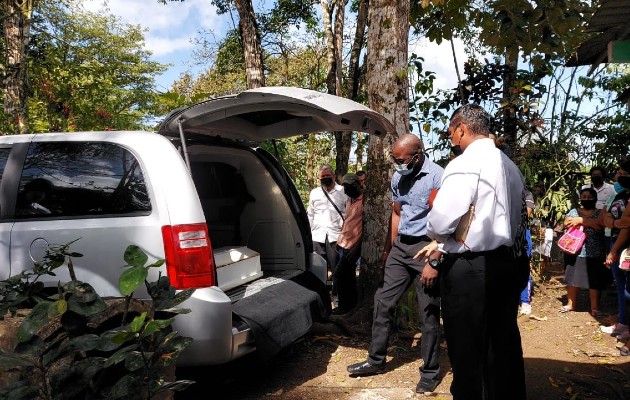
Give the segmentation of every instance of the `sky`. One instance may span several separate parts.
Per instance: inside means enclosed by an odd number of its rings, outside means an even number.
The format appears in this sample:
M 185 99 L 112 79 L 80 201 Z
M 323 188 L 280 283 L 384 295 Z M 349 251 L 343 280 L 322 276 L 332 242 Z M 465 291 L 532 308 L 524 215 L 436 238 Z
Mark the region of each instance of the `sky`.
M 199 35 L 201 30 L 211 30 L 218 34 L 225 32 L 227 28 L 228 17 L 224 15 L 218 15 L 214 6 L 210 5 L 210 0 L 186 0 L 182 2 L 174 2 L 164 5 L 155 0 L 107 0 L 108 12 L 119 17 L 123 22 L 141 26 L 146 29 L 145 36 L 146 49 L 152 52 L 154 60 L 166 64 L 171 64 L 170 69 L 157 79 L 159 90 L 166 91 L 181 74 L 191 70 L 195 72 L 195 68 L 192 64 L 192 54 L 194 49 L 193 38 Z M 85 0 L 84 6 L 88 11 L 97 12 L 102 11 L 104 6 L 104 0 Z
M 218 38 L 232 25 L 228 15 L 218 15 L 210 0 L 186 0 L 182 2 L 171 2 L 167 5 L 159 4 L 157 0 L 107 0 L 109 13 L 116 15 L 124 22 L 141 26 L 147 29 L 145 36 L 147 50 L 152 51 L 154 61 L 171 65 L 167 72 L 157 79 L 159 90 L 166 91 L 181 74 L 188 71 L 199 72 L 199 68 L 192 65 L 194 46 L 193 39 L 203 30 L 212 30 Z M 457 82 L 450 45 L 446 43 L 439 46 L 426 40 L 415 40 L 410 46 L 410 54 L 414 52 L 425 59 L 424 69 L 436 72 L 437 78 L 434 84 L 438 88 L 456 88 Z M 103 9 L 104 0 L 85 0 L 85 7 L 88 11 L 97 12 Z M 456 51 L 461 70 L 465 57 L 462 42 L 456 42 Z

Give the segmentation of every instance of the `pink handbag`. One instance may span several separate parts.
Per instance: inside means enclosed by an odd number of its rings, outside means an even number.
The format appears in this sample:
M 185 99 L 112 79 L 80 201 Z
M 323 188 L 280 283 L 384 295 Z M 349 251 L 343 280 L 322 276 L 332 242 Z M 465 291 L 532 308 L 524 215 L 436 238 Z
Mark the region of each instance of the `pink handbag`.
M 586 238 L 586 233 L 584 233 L 582 225 L 578 227 L 571 227 L 559 238 L 558 243 L 559 248 L 563 251 L 569 254 L 578 254 L 584 243 Z

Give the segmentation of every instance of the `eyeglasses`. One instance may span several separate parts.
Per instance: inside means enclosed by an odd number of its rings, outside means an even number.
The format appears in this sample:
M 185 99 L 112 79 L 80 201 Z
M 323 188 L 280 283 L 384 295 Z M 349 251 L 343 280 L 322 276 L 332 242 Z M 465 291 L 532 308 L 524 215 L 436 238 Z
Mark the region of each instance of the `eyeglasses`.
M 417 153 L 412 155 L 407 159 L 395 158 L 393 155 L 391 156 L 393 161 L 398 165 L 406 164 L 412 161 L 415 157 L 419 155 L 419 153 Z

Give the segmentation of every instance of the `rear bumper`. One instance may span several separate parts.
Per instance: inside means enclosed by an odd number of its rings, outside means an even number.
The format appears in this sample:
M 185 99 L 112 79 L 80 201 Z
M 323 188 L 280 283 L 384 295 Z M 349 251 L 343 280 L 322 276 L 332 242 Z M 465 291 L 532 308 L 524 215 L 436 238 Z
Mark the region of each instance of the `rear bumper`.
M 255 350 L 252 334 L 248 326 L 238 321 L 233 321 L 232 303 L 229 297 L 218 287 L 196 289 L 193 295 L 180 306 L 191 309 L 191 313 L 178 315 L 173 325 L 175 329 L 183 336 L 191 337 L 193 341 L 189 347 L 184 351 L 178 361 L 178 365 L 183 366 L 214 365 L 226 363 L 236 358 Z

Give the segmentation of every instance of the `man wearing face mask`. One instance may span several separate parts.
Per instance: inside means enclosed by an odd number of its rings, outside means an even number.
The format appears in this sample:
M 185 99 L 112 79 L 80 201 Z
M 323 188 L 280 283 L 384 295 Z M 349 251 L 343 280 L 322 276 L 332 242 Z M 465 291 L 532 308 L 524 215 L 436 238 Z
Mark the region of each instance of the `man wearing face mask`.
M 465 104 L 454 112 L 449 123 L 448 132 L 452 144 L 461 148 L 463 153 L 449 162 L 444 172 L 442 182 L 427 221 L 427 235 L 436 241 L 420 251 L 418 257 L 426 256 L 439 269 L 443 322 L 453 374 L 451 391 L 454 400 L 487 399 L 526 399 L 524 364 L 517 315 L 520 293 L 526 284 L 529 270 L 526 254 L 526 207 L 524 193 L 524 179 L 517 166 L 497 147 L 489 136 L 492 132 L 493 118 L 478 104 Z M 457 226 L 467 226 L 464 235 Z
M 333 285 L 336 289 L 338 298 L 338 307 L 332 310 L 333 315 L 341 315 L 346 313 L 355 307 L 357 298 L 356 287 L 356 265 L 361 252 L 363 200 L 363 188 L 359 176 L 355 174 L 349 173 L 344 176 L 342 183 L 345 193 L 349 198 L 346 204 L 345 221 L 344 221 L 341 233 L 338 238 L 337 243 L 339 258 L 333 277 Z
M 438 272 L 424 259 L 414 259 L 415 254 L 431 240 L 427 236 L 427 216 L 429 212 L 429 198 L 433 192 L 439 188 L 443 169 L 424 156 L 422 142 L 416 135 L 404 134 L 397 139 L 392 148 L 392 154 L 395 172 L 391 181 L 393 208 L 391 219 L 391 236 L 387 239 L 383 256 L 385 262 L 383 279 L 374 296 L 372 339 L 367 360 L 346 367 L 351 376 L 362 376 L 384 372 L 391 321 L 397 303 L 411 284 L 415 284 L 422 328 L 421 353 L 424 362 L 420 369 L 420 379 L 416 387 L 416 393 L 434 392 L 440 380 L 439 355 L 439 336 L 440 302 L 437 281 Z
M 609 183 L 604 180 L 606 174 L 603 168 L 598 166 L 595 166 L 590 169 L 589 173 L 591 178 L 591 184 L 583 185 L 581 189 L 589 188 L 593 188 L 597 194 L 596 209 L 604 209 L 606 205 L 610 198 L 615 196 L 616 192 L 615 193 L 614 185 Z
M 329 165 L 322 165 L 319 169 L 318 178 L 322 187 L 315 188 L 310 192 L 307 210 L 307 215 L 310 223 L 314 252 L 322 256 L 327 262 L 328 267 L 334 277 L 334 270 L 338 261 L 338 256 L 336 243 L 342 228 L 347 198 L 344 192 L 343 187 L 335 182 L 332 167 Z M 336 298 L 336 289 L 333 284 L 332 293 L 333 299 Z

